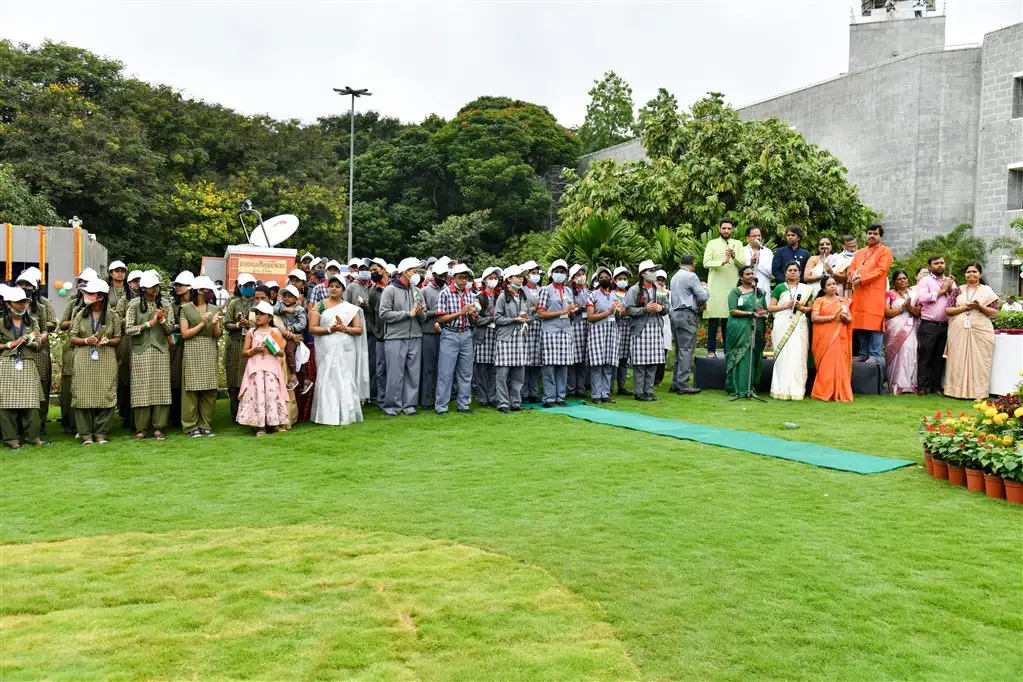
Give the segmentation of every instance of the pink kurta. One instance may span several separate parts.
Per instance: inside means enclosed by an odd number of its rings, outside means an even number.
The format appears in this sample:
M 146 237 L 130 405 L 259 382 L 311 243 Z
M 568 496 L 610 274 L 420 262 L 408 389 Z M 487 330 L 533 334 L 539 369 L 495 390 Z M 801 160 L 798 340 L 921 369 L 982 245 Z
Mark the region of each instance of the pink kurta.
M 267 353 L 252 356 L 247 359 L 239 395 L 238 423 L 258 428 L 282 426 L 288 424 L 287 391 L 280 358 Z M 263 345 L 270 334 L 257 329 L 252 332 L 252 346 Z M 275 340 L 283 348 L 283 340 L 274 333 Z

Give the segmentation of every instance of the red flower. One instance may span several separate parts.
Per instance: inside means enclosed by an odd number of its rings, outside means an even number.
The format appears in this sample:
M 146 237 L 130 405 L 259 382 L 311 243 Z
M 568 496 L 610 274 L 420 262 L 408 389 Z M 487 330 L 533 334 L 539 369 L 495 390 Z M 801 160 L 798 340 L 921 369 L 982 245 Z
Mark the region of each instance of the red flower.
M 983 449 L 988 450 L 990 450 L 992 446 L 984 444 Z
M 951 417 L 952 417 L 952 412 L 951 410 L 947 410 L 946 412 L 946 416 Z
M 955 435 L 956 433 L 955 429 L 949 429 L 948 432 L 949 435 Z
M 932 432 L 936 431 L 936 429 L 933 425 L 929 425 L 924 429 L 930 432 Z
M 941 419 L 942 415 L 940 410 L 936 412 L 933 418 L 936 419 Z

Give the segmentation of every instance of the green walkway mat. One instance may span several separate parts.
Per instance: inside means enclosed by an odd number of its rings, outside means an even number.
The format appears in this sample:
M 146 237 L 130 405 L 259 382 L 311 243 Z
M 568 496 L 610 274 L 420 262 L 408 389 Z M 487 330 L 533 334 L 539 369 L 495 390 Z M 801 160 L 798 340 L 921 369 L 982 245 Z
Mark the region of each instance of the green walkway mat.
M 609 410 L 583 404 L 539 410 L 545 414 L 562 415 L 591 422 L 723 447 L 781 459 L 800 462 L 826 468 L 863 474 L 880 473 L 915 464 L 913 461 L 872 456 L 832 448 L 812 443 L 786 440 L 766 435 L 737 430 L 694 424 L 676 420 L 653 417 L 623 410 Z

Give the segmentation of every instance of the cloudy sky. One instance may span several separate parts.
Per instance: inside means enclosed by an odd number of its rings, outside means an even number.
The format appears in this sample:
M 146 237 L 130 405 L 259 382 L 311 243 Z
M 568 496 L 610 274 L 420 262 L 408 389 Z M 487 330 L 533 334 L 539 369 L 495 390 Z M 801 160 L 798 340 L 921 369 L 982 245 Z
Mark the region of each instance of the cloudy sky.
M 0 0 L 0 37 L 35 44 L 47 39 L 81 46 L 124 62 L 128 73 L 145 80 L 169 84 L 191 96 L 227 105 L 241 111 L 309 121 L 345 109 L 349 104 L 332 93 L 331 86 L 369 87 L 375 94 L 367 104 L 378 111 L 407 120 L 419 120 L 433 112 L 449 118 L 467 101 L 484 94 L 512 96 L 548 106 L 564 125 L 582 123 L 592 81 L 611 68 L 632 85 L 637 107 L 653 96 L 659 86 L 668 87 L 685 106 L 709 90 L 723 91 L 732 104 L 742 105 L 837 75 L 846 69 L 850 10 L 860 0 L 631 0 L 627 2 L 506 0 L 489 2 L 302 0 Z M 1023 0 L 947 0 L 947 44 L 980 43 L 984 33 L 1021 20 Z

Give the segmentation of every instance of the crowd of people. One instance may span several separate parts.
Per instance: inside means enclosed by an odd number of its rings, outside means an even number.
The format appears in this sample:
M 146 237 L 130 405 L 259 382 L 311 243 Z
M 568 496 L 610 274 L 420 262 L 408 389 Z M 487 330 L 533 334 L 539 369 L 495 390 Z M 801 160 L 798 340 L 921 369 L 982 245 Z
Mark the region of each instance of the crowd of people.
M 340 426 L 362 421 L 364 407 L 374 404 L 385 416 L 416 415 L 419 409 L 470 413 L 472 400 L 503 413 L 521 411 L 523 405 L 564 406 L 568 397 L 587 397 L 599 405 L 625 393 L 631 366 L 635 401 L 654 401 L 665 372 L 666 349 L 676 350 L 670 392 L 687 395 L 701 392 L 690 383 L 700 314 L 707 320 L 709 358 L 717 358 L 717 331 L 722 335 L 728 393 L 746 396 L 760 380 L 768 316 L 773 316 L 771 397 L 784 400 L 804 399 L 811 357 L 816 374 L 810 395 L 821 400 L 852 401 L 851 374 L 853 361 L 884 365 L 891 393 L 934 392 L 971 400 L 987 396 L 993 348 L 992 318 L 998 314 L 998 298 L 981 280 L 981 265 L 967 265 L 962 286 L 945 272 L 943 258 L 934 255 L 926 272 L 888 274 L 893 261 L 879 224 L 868 229 L 865 248 L 846 235 L 841 253 L 823 236 L 814 255 L 800 246 L 801 229 L 789 227 L 785 245 L 772 254 L 757 226 L 746 229 L 746 244 L 735 238 L 733 221 L 723 219 L 702 257 L 708 281 L 697 277 L 695 256 L 686 254 L 673 277 L 652 260 L 613 269 L 554 261 L 545 271 L 536 261 L 484 269 L 478 278 L 468 265 L 446 258 L 405 258 L 395 266 L 379 258 L 354 258 L 346 265 L 305 253 L 285 282 L 261 281 L 241 272 L 225 305 L 218 286 L 208 277 L 181 271 L 166 288 L 157 271 L 128 271 L 123 261 L 110 262 L 106 279 L 88 267 L 73 280 L 72 294 L 60 321 L 40 289 L 41 272 L 31 267 L 1 291 L 4 302 L 0 327 L 0 425 L 6 445 L 44 444 L 51 366 L 51 334 L 68 334 L 61 364 L 61 425 L 87 445 L 107 443 L 116 415 L 136 439 L 164 439 L 171 426 L 194 438 L 213 436 L 221 351 L 232 419 L 262 436 L 303 421 Z

